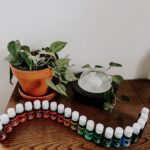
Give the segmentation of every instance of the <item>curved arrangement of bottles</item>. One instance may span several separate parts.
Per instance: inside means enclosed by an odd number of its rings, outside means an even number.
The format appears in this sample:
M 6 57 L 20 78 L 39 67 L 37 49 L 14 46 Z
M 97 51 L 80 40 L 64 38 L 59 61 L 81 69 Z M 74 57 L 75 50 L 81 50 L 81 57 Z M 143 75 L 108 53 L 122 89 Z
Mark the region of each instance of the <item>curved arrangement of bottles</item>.
M 105 128 L 103 124 L 98 122 L 95 126 L 95 124 L 93 120 L 88 120 L 86 116 L 82 115 L 80 116 L 78 111 L 72 111 L 72 109 L 68 107 L 67 108 L 62 104 L 58 104 L 54 101 L 50 103 L 46 100 L 42 102 L 38 101 L 40 100 L 35 100 L 33 103 L 29 101 L 25 103 L 25 105 L 18 103 L 15 108 L 8 108 L 7 113 L 8 114 L 4 114 L 0 115 L 0 141 L 4 141 L 7 137 L 8 134 L 12 132 L 13 128 L 14 128 L 20 124 L 28 120 L 44 118 L 46 119 L 49 118 L 52 120 L 56 120 L 57 122 L 62 124 L 67 127 L 76 132 L 81 136 L 82 136 L 87 140 L 91 141 L 91 140 L 95 143 L 101 146 L 109 148 L 110 147 L 116 147 L 114 148 L 123 147 L 128 147 L 132 144 L 136 143 L 138 140 L 142 135 L 148 121 L 149 109 L 145 107 L 143 107 L 139 115 L 138 121 L 132 124 L 134 125 L 130 126 L 126 126 L 125 129 L 118 127 L 116 127 L 115 131 L 113 128 L 109 127 Z

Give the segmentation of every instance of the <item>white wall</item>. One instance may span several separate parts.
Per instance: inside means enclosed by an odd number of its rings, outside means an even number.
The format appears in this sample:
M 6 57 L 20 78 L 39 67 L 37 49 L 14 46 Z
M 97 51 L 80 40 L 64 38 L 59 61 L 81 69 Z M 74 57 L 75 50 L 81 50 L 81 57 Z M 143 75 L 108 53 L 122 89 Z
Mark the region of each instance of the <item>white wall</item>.
M 115 61 L 124 65 L 123 69 L 112 70 L 121 74 L 127 79 L 140 78 L 147 78 L 150 70 L 150 18 L 150 0 L 23 0 L 0 0 L 0 97 L 1 105 L 4 109 L 13 88 L 8 84 L 8 64 L 2 60 L 7 56 L 7 42 L 11 40 L 19 39 L 22 43 L 30 45 L 33 48 L 40 48 L 47 45 L 52 41 L 59 40 L 68 41 L 68 46 L 64 49 L 63 55 L 69 53 L 73 63 L 77 64 L 76 71 L 82 65 L 88 63 L 106 65 L 110 61 Z

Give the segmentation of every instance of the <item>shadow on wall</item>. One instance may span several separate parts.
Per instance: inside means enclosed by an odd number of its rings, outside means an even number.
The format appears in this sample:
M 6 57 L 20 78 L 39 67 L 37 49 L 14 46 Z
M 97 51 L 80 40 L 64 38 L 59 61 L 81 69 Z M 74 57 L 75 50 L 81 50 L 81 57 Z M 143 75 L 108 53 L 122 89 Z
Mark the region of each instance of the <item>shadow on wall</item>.
M 139 63 L 138 69 L 137 70 L 137 74 L 139 78 L 143 78 L 150 79 L 150 48 L 143 58 Z

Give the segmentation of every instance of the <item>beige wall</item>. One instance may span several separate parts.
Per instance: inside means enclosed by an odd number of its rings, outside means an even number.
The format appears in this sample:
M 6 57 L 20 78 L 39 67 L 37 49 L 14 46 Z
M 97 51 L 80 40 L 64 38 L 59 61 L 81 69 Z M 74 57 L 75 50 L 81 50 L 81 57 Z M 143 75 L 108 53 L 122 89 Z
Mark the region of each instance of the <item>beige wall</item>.
M 147 78 L 150 70 L 150 18 L 150 0 L 75 0 L 26 0 L 22 1 L 18 0 L 0 0 L 0 102 L 1 100 L 0 108 L 0 112 L 3 110 L 8 100 L 13 88 L 8 82 L 8 64 L 3 60 L 7 54 L 6 46 L 8 41 L 18 39 L 34 48 L 40 48 L 47 45 L 54 40 L 63 40 L 68 42 L 68 45 L 62 55 L 69 53 L 74 62 L 78 66 L 74 68 L 77 72 L 80 66 L 87 63 L 105 65 L 110 61 L 114 61 L 124 64 L 123 68 L 118 70 L 117 73 L 121 74 L 126 78 L 130 79 L 137 78 Z M 117 72 L 114 69 L 112 72 Z

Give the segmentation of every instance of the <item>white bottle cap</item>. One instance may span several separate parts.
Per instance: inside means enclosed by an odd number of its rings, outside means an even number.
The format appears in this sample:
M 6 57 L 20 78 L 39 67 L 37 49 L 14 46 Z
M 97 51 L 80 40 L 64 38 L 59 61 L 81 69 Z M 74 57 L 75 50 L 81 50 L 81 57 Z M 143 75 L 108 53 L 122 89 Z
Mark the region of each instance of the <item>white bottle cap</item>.
M 3 126 L 1 122 L 0 123 L 0 132 L 3 128 Z
M 140 118 L 143 118 L 147 123 L 148 118 L 148 114 L 147 114 L 143 112 L 142 112 L 140 116 Z
M 145 126 L 146 122 L 143 118 L 139 118 L 137 122 L 141 127 L 142 130 Z
M 72 114 L 72 120 L 74 121 L 78 121 L 79 119 L 79 112 L 77 111 L 73 111 Z
M 31 111 L 33 107 L 32 108 L 32 103 L 29 101 L 25 103 L 25 110 L 27 111 Z
M 95 130 L 97 134 L 102 134 L 104 129 L 104 125 L 100 123 L 99 122 L 96 126 L 96 129 Z
M 149 114 L 149 108 L 145 107 L 143 107 L 141 111 L 142 114 L 143 112 L 147 114 Z
M 121 127 L 117 127 L 115 130 L 114 134 L 116 138 L 120 138 L 118 139 L 122 138 L 123 134 L 123 129 Z
M 129 138 L 132 136 L 133 132 L 133 128 L 130 126 L 126 126 L 125 130 L 124 131 L 124 135 Z
M 88 120 L 86 126 L 86 130 L 91 131 L 95 130 L 94 129 L 94 121 L 92 120 Z
M 56 111 L 57 109 L 57 103 L 56 102 L 52 102 L 51 101 L 50 106 L 51 111 Z
M 133 133 L 138 134 L 139 134 L 141 128 L 140 124 L 136 123 L 134 123 L 132 127 L 133 127 Z
M 66 109 L 65 107 L 65 111 L 64 115 L 66 118 L 70 118 L 71 116 L 71 108 L 67 107 Z
M 113 137 L 113 133 L 114 131 L 111 127 L 107 127 L 105 131 L 105 137 L 109 139 L 111 139 Z
M 63 104 L 59 104 L 58 107 L 58 112 L 59 114 L 63 114 L 64 112 L 64 105 Z
M 81 117 L 80 115 L 79 121 L 79 125 L 84 126 L 85 126 L 87 121 L 87 117 L 82 115 Z
M 16 113 L 22 113 L 24 110 L 23 104 L 19 103 L 16 105 Z
M 42 109 L 47 110 L 49 109 L 49 102 L 47 100 L 43 100 L 45 101 L 42 101 Z
M 9 108 L 7 109 L 7 113 L 10 119 L 11 118 L 12 118 L 16 116 L 16 112 L 14 108 Z
M 34 103 L 34 109 L 40 109 L 41 108 L 41 104 L 40 100 L 35 100 Z
M 2 123 L 2 124 L 6 124 L 9 123 L 9 116 L 6 114 L 2 114 L 0 117 L 0 119 Z

